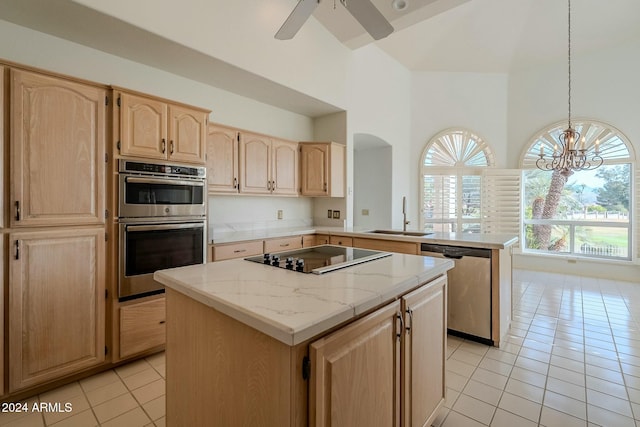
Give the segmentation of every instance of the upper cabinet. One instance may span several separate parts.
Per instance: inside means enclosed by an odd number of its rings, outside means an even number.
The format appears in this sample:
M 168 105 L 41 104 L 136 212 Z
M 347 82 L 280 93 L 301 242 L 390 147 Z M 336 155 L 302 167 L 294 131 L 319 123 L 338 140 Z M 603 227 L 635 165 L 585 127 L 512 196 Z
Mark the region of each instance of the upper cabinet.
M 107 89 L 21 70 L 12 69 L 10 76 L 11 140 L 11 227 L 27 226 L 104 224 L 104 198 Z
M 6 144 L 5 115 L 6 111 L 5 104 L 6 100 L 5 95 L 5 78 L 6 68 L 0 65 L 0 188 L 3 189 L 2 197 L 0 197 L 0 228 L 4 228 L 6 226 L 5 219 L 5 201 L 4 192 L 5 184 L 4 186 L 5 178 L 5 158 L 4 156 Z
M 213 123 L 208 125 L 206 144 L 207 162 L 206 160 L 208 191 L 214 193 L 238 193 L 238 170 L 239 160 L 238 147 L 239 131 L 235 129 L 224 127 Z
M 116 97 L 119 110 L 116 114 L 119 119 L 119 129 L 118 144 L 121 155 L 151 159 L 168 160 L 191 163 L 204 164 L 205 160 L 207 111 L 166 102 L 152 97 L 124 92 L 116 91 Z
M 312 143 L 306 142 L 300 144 L 300 194 L 306 196 L 344 197 L 345 193 L 345 146 L 334 142 Z
M 209 124 L 207 135 L 207 171 L 208 189 L 210 193 L 237 193 L 261 195 L 275 195 L 298 196 L 298 143 L 222 126 L 215 124 Z

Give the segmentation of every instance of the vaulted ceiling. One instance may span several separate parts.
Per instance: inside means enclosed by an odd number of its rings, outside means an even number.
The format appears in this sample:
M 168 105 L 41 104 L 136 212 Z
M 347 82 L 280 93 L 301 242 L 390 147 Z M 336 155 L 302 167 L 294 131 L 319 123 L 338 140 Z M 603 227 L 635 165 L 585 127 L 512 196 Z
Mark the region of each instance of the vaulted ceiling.
M 417 71 L 442 71 L 506 73 L 565 57 L 567 53 L 567 0 L 407 0 L 408 7 L 400 13 L 391 8 L 391 0 L 373 0 L 374 4 L 392 24 L 396 30 L 390 36 L 374 43 L 409 69 Z M 640 13 L 640 0 L 572 0 L 572 48 L 576 54 L 606 48 L 640 37 L 640 27 L 637 23 Z M 322 0 L 314 16 L 348 47 L 356 48 L 373 41 L 343 7 L 331 0 Z

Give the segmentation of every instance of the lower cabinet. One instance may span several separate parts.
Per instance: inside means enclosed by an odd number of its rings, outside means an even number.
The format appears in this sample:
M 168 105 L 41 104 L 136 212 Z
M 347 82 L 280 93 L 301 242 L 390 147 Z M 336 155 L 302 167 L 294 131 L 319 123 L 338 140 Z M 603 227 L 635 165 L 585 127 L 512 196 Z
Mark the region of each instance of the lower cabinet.
M 150 301 L 123 306 L 119 310 L 120 335 L 119 350 L 119 357 L 123 359 L 164 345 L 166 341 L 166 311 L 165 298 L 161 297 Z
M 417 255 L 419 252 L 419 243 L 404 242 L 380 239 L 374 239 L 354 237 L 353 240 L 353 246 L 359 248 L 401 253 Z
M 329 244 L 334 245 L 345 246 L 349 246 L 349 247 L 353 246 L 353 238 L 351 237 L 335 235 L 331 235 L 329 239 Z
M 300 427 L 331 426 L 368 427 L 372 426 L 417 427 L 430 426 L 445 399 L 446 315 L 446 275 L 424 284 L 415 290 L 361 318 L 321 337 L 291 347 L 172 289 L 167 289 L 167 397 L 167 425 L 205 425 L 211 419 L 224 426 L 263 426 Z
M 444 366 L 446 357 L 446 278 L 443 277 L 404 296 L 400 299 L 349 325 L 311 344 L 310 349 L 311 370 L 309 411 L 311 426 L 368 426 L 372 425 L 414 427 L 430 426 L 445 398 Z
M 105 359 L 105 248 L 104 228 L 22 232 L 10 233 L 8 325 L 9 363 L 9 391 L 11 392 L 59 378 L 103 363 Z

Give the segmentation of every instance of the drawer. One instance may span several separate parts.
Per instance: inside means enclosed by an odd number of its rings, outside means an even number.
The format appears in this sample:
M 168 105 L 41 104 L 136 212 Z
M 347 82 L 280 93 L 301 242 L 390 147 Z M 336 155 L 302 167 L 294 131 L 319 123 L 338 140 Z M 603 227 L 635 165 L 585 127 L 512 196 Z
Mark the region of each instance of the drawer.
M 316 234 L 316 245 L 321 245 L 330 244 L 330 236 L 326 234 Z
M 264 243 L 264 253 L 269 253 L 290 250 L 298 249 L 302 248 L 302 236 L 296 236 L 294 237 L 280 238 L 265 240 Z
M 212 248 L 212 261 L 219 261 L 229 259 L 239 258 L 262 254 L 263 252 L 263 240 L 256 241 L 218 245 L 214 245 Z
M 307 247 L 316 246 L 317 245 L 316 241 L 316 236 L 314 235 L 303 235 L 302 238 L 302 245 L 305 249 Z
M 330 244 L 334 245 L 347 246 L 353 246 L 353 239 L 352 237 L 340 236 L 336 236 L 332 235 L 331 237 L 330 235 Z
M 120 307 L 120 358 L 125 358 L 130 356 L 165 344 L 166 338 L 166 325 L 165 325 L 166 313 L 165 298 L 154 299 L 154 300 L 141 303 Z
M 353 241 L 353 246 L 359 248 L 377 250 L 381 251 L 402 253 L 415 255 L 419 253 L 419 243 L 403 242 L 378 239 L 354 238 Z

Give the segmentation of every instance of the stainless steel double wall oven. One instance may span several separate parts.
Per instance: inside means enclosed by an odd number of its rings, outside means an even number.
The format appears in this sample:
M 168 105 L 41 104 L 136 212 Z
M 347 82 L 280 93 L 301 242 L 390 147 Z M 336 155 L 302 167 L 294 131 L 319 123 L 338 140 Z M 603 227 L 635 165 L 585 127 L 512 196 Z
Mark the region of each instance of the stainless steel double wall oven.
M 206 249 L 206 167 L 150 162 L 144 162 L 120 159 L 119 164 L 118 218 L 119 226 L 119 265 L 118 296 L 121 301 L 164 292 L 164 287 L 153 280 L 153 274 L 156 270 L 204 263 Z

